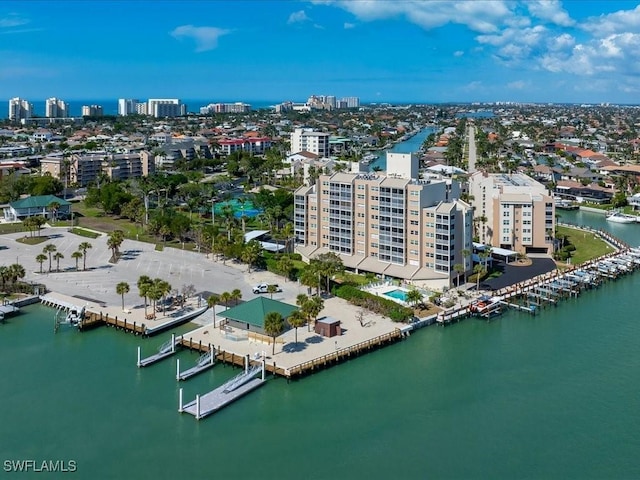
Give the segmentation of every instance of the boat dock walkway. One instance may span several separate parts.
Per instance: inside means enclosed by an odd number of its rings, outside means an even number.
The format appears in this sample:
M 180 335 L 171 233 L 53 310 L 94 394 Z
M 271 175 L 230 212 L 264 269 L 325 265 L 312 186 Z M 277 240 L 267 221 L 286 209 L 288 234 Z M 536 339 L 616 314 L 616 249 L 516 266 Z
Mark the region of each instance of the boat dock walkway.
M 209 350 L 201 355 L 197 361 L 195 366 L 186 370 L 182 372 L 180 370 L 180 361 L 181 360 L 177 359 L 176 366 L 176 379 L 180 381 L 185 380 L 193 376 L 214 366 L 216 357 L 215 349 L 209 346 Z
M 117 307 L 108 307 L 98 301 L 51 292 L 40 296 L 41 303 L 50 307 L 67 312 L 75 310 L 79 311 L 85 307 L 85 313 L 83 317 L 77 324 L 78 329 L 82 331 L 105 325 L 109 326 L 138 335 L 151 336 L 175 326 L 183 324 L 206 312 L 208 307 L 195 298 L 178 308 L 170 308 L 166 312 L 158 311 L 149 313 L 140 306 L 127 311 Z
M 247 359 L 247 368 L 243 372 L 219 387 L 203 395 L 196 395 L 195 400 L 183 405 L 183 389 L 181 388 L 179 392 L 179 407 L 178 411 L 188 413 L 194 416 L 198 420 L 212 414 L 245 395 L 251 391 L 261 386 L 266 382 L 265 377 L 265 364 L 263 359 L 260 364 L 248 367 L 249 362 Z M 256 378 L 259 373 L 261 376 Z
M 11 304 L 7 304 L 5 305 L 0 305 L 0 319 L 4 318 L 5 315 L 9 315 L 11 314 L 18 313 L 20 309 L 17 307 Z
M 172 334 L 171 339 L 163 344 L 158 350 L 158 352 L 150 356 L 145 358 L 141 358 L 141 349 L 142 348 L 138 347 L 137 352 L 138 355 L 137 364 L 138 367 L 144 367 L 148 366 L 176 353 L 176 346 L 181 344 L 181 338 L 176 338 L 175 334 Z

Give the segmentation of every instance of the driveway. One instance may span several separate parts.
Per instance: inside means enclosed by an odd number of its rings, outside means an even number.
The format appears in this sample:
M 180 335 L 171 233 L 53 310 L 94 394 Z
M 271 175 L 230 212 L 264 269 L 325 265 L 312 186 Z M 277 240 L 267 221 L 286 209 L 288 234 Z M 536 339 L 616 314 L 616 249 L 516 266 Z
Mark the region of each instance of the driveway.
M 505 264 L 504 262 L 494 260 L 494 267 L 503 273 L 498 277 L 486 280 L 480 284 L 480 289 L 487 290 L 497 290 L 529 279 L 542 274 L 555 270 L 556 266 L 555 262 L 549 258 L 531 258 L 532 264 L 528 266 L 521 266 L 510 264 Z

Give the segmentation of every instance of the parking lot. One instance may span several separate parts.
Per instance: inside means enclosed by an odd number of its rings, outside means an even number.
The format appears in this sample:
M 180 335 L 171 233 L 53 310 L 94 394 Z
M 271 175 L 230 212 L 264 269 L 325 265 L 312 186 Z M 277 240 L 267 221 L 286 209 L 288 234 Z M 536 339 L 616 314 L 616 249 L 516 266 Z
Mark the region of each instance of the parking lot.
M 41 235 L 50 237 L 48 241 L 35 245 L 21 244 L 15 240 L 25 236 L 25 232 L 8 234 L 0 237 L 0 244 L 9 248 L 0 250 L 0 265 L 19 263 L 26 269 L 26 280 L 45 284 L 50 290 L 107 304 L 121 304 L 121 297 L 116 292 L 116 284 L 123 281 L 130 284 L 130 293 L 125 295 L 125 305 L 132 307 L 142 303 L 136 285 L 139 277 L 143 275 L 168 281 L 174 289 L 180 291 L 184 285 L 193 285 L 197 292 L 207 291 L 217 293 L 239 289 L 245 301 L 256 296 L 251 289 L 258 283 L 276 283 L 282 288 L 282 292 L 274 293 L 272 298 L 293 303 L 298 293 L 306 293 L 306 287 L 301 287 L 295 282 L 284 282 L 283 278 L 266 271 L 255 271 L 248 273 L 246 264 L 216 261 L 202 254 L 168 247 L 161 252 L 155 250 L 155 245 L 126 239 L 120 248 L 122 255 L 116 264 L 109 263 L 111 252 L 107 245 L 107 235 L 102 235 L 94 240 L 69 233 L 65 227 L 43 229 Z M 36 257 L 48 243 L 53 243 L 64 258 L 60 260 L 60 272 L 56 272 L 56 260 L 52 261 L 52 272 L 48 272 L 49 263 L 48 258 L 42 265 L 42 275 Z M 70 256 L 86 240 L 93 246 L 87 252 L 86 271 L 82 271 L 83 263 L 82 257 L 78 262 L 79 270 L 75 270 L 75 260 Z

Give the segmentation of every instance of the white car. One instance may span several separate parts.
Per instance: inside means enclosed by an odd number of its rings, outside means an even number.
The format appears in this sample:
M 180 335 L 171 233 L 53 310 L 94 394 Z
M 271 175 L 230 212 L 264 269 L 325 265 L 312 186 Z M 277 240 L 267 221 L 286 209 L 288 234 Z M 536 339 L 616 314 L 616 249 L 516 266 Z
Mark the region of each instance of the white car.
M 269 284 L 265 283 L 260 283 L 262 284 L 255 285 L 253 288 L 253 294 L 269 293 L 268 288 L 269 288 Z M 282 289 L 276 284 L 272 284 L 273 287 L 275 287 L 275 292 L 282 292 Z

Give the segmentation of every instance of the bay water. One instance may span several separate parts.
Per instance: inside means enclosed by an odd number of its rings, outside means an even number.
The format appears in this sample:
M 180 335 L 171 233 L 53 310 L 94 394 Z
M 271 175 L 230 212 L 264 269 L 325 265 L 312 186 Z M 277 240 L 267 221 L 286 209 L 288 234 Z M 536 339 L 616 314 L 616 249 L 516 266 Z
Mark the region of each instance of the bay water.
M 201 422 L 177 411 L 179 386 L 185 387 L 185 400 L 212 389 L 240 371 L 222 364 L 180 385 L 175 380 L 175 360 L 169 359 L 142 370 L 136 367 L 136 346 L 142 345 L 144 354 L 151 354 L 170 334 L 145 339 L 104 327 L 82 333 L 69 329 L 53 333 L 53 310 L 39 305 L 28 307 L 0 327 L 0 360 L 4 379 L 0 385 L 0 457 L 7 472 L 7 461 L 75 461 L 77 478 L 227 478 L 231 479 L 476 478 L 640 478 L 640 319 L 637 314 L 640 273 L 634 273 L 532 316 L 510 311 L 490 322 L 471 318 L 445 328 L 434 326 L 419 330 L 403 341 L 294 382 L 272 378 L 265 386 Z M 640 225 L 623 225 L 614 233 L 632 244 L 638 244 Z M 605 217 L 568 211 L 563 219 L 598 225 Z M 185 351 L 178 354 L 184 368 L 197 360 L 197 354 Z M 20 478 L 43 477 L 33 472 L 16 475 Z M 180 334 L 194 327 L 188 325 L 175 330 Z

